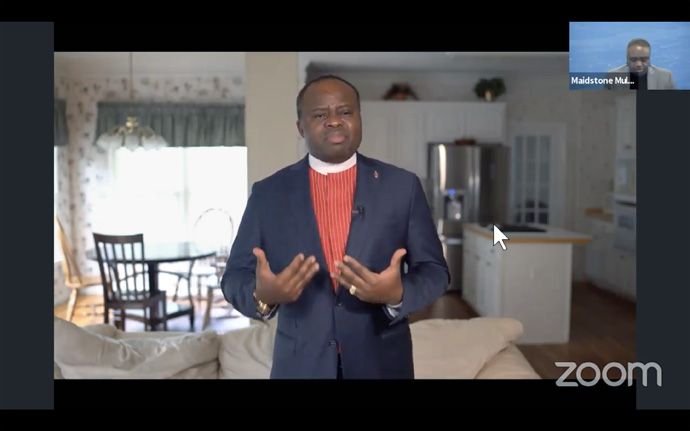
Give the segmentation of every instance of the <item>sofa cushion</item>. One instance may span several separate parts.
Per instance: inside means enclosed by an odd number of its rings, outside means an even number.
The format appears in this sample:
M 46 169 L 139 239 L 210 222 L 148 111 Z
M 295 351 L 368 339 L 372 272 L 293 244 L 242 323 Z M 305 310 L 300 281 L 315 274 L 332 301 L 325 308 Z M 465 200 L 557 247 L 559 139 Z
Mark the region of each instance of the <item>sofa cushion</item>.
M 513 373 L 514 378 L 533 377 L 529 364 L 519 352 L 508 350 L 523 332 L 523 325 L 515 319 L 482 317 L 470 319 L 432 319 L 419 321 L 410 325 L 413 341 L 415 374 L 417 379 L 476 379 L 481 370 L 483 378 L 500 378 Z M 221 335 L 219 358 L 220 365 L 219 379 L 268 379 L 270 375 L 274 337 L 277 317 L 265 322 L 260 322 L 245 328 L 229 331 Z M 502 352 L 513 353 L 504 355 L 496 364 L 500 369 L 494 369 L 492 363 Z
M 541 379 L 541 377 L 534 369 L 516 345 L 511 344 L 491 358 L 477 374 L 475 379 Z
M 523 333 L 523 326 L 518 320 L 507 318 L 495 318 L 482 317 L 469 319 L 431 319 L 418 321 L 410 325 L 412 333 L 415 374 L 416 379 L 474 379 L 480 370 L 498 353 L 507 347 Z
M 62 377 L 69 379 L 215 379 L 219 376 L 217 359 L 219 346 L 219 336 L 213 331 L 180 334 L 170 333 L 148 333 L 132 335 L 114 328 L 108 328 L 104 325 L 86 329 L 56 316 L 54 322 L 54 360 Z
M 220 335 L 219 366 L 219 379 L 269 379 L 271 370 L 273 346 L 277 320 L 277 315 L 265 322 L 257 322 L 248 327 L 232 330 Z

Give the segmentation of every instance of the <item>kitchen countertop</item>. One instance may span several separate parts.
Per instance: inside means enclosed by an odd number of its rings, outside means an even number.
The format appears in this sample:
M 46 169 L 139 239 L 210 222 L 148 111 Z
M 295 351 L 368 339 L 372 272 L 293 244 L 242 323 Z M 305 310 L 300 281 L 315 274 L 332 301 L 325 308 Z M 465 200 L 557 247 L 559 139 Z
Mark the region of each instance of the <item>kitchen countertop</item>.
M 546 230 L 546 232 L 518 232 L 502 231 L 509 239 L 503 242 L 508 246 L 512 243 L 563 243 L 586 244 L 590 241 L 592 237 L 588 235 L 571 231 L 556 227 L 546 225 L 530 224 L 526 224 L 527 226 L 541 228 Z M 463 229 L 476 233 L 493 241 L 493 224 L 487 227 L 483 227 L 476 223 L 466 223 Z
M 587 208 L 585 211 L 585 216 L 591 218 L 602 220 L 608 222 L 613 222 L 613 214 L 605 211 L 601 208 Z

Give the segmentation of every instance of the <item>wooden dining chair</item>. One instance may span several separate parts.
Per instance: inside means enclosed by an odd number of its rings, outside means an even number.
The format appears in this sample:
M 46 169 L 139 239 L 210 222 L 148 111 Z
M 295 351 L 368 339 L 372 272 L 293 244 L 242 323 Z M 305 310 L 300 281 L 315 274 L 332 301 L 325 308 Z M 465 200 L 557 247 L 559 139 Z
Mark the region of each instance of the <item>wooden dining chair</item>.
M 149 280 L 148 266 L 146 262 L 143 234 L 119 235 L 109 235 L 93 233 L 96 254 L 104 287 L 104 304 L 105 310 L 104 323 L 109 323 L 109 313 L 112 309 L 115 320 L 115 326 L 124 331 L 126 318 L 143 322 L 146 331 L 155 329 L 159 324 L 163 324 L 163 330 L 167 330 L 167 320 L 182 316 L 189 316 L 192 332 L 194 327 L 194 307 L 181 305 L 173 302 L 168 303 L 165 290 L 152 291 Z
M 69 322 L 72 320 L 76 306 L 80 289 L 88 287 L 102 285 L 102 281 L 100 275 L 96 274 L 83 274 L 77 264 L 71 247 L 59 218 L 54 216 L 61 250 L 63 256 L 62 265 L 63 273 L 66 287 L 71 289 L 68 305 L 66 318 Z M 95 306 L 100 304 L 93 304 L 95 314 Z

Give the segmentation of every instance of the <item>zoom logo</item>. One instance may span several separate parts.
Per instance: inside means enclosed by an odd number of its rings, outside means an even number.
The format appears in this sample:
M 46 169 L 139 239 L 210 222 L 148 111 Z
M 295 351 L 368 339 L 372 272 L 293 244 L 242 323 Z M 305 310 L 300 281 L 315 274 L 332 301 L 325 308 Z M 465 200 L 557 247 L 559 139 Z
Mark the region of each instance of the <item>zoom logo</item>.
M 587 362 L 583 363 L 578 366 L 575 362 L 554 362 L 557 367 L 565 367 L 566 369 L 556 383 L 557 386 L 565 387 L 582 386 L 592 386 L 602 379 L 608 386 L 619 386 L 627 380 L 627 386 L 633 386 L 634 374 L 636 367 L 642 370 L 641 380 L 644 387 L 648 386 L 648 372 L 651 368 L 655 370 L 657 386 L 662 387 L 662 371 L 660 366 L 656 363 L 643 364 L 638 362 L 632 363 L 628 363 L 627 367 L 620 363 L 615 362 L 607 364 L 602 370 L 593 362 Z M 594 379 L 588 381 L 582 378 L 583 369 L 593 369 L 595 375 Z M 614 368 L 620 371 L 621 377 L 615 380 L 611 380 L 608 376 L 609 371 Z M 571 378 L 574 371 L 576 381 L 564 381 Z

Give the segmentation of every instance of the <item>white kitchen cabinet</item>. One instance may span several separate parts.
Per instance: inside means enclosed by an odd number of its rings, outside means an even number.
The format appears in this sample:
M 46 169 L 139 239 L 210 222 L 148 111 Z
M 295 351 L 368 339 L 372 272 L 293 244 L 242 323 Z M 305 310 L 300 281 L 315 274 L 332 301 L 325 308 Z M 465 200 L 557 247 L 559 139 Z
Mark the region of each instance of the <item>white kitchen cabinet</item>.
M 613 244 L 613 226 L 612 222 L 596 218 L 589 218 L 589 231 L 592 236 L 592 241 L 587 245 L 586 252 L 585 271 L 587 276 L 594 284 L 601 285 L 606 285 L 608 276 L 607 267 L 608 256 Z
M 480 258 L 477 251 L 478 249 L 476 245 L 477 235 L 465 235 L 463 239 L 463 267 L 462 272 L 463 276 L 462 285 L 462 295 L 465 300 L 475 311 L 481 308 L 478 304 L 477 291 L 476 287 L 478 283 L 477 277 Z
M 613 222 L 592 217 L 588 221 L 590 232 L 593 238 L 586 250 L 586 260 L 585 267 L 586 275 L 593 284 L 601 288 L 615 293 L 621 296 L 632 300 L 636 299 L 636 254 L 615 248 L 613 242 Z
M 429 101 L 362 101 L 362 142 L 360 151 L 364 154 L 412 171 L 421 178 L 425 178 L 427 174 L 428 142 L 449 142 L 463 138 L 473 138 L 479 143 L 506 143 L 506 104 L 501 102 L 451 102 Z
M 464 112 L 465 127 L 467 136 L 476 139 L 480 142 L 501 143 L 507 144 L 506 133 L 506 104 L 501 102 L 495 102 L 487 103 L 482 102 L 478 103 L 471 103 L 470 106 L 461 106 Z
M 632 94 L 620 97 L 616 99 L 616 134 L 617 146 L 616 153 L 622 156 L 629 154 L 635 155 L 636 151 L 636 97 L 634 91 Z
M 499 244 L 493 245 L 492 230 L 482 228 L 475 224 L 467 224 L 464 231 L 463 297 L 481 317 L 508 317 L 517 319 L 523 324 L 524 332 L 518 341 L 519 344 L 556 344 L 568 342 L 570 330 L 572 248 L 575 243 L 587 243 L 590 236 L 548 227 L 546 233 L 505 233 L 511 239 L 505 241 L 507 249 L 503 250 Z
M 634 92 L 632 94 L 621 96 L 616 99 L 615 124 L 616 135 L 614 173 L 614 216 L 612 220 L 591 215 L 588 219 L 589 231 L 593 238 L 592 242 L 587 246 L 585 262 L 585 271 L 589 280 L 597 286 L 632 300 L 636 299 L 636 256 L 634 251 L 620 249 L 615 242 L 616 229 L 630 229 L 621 224 L 617 227 L 613 221 L 621 219 L 622 214 L 628 216 L 632 213 L 632 222 L 633 230 L 635 225 L 634 210 L 636 203 L 636 188 L 637 184 L 636 163 L 636 96 Z M 634 236 L 633 239 L 624 242 L 634 244 Z
M 637 183 L 636 164 L 636 104 L 635 94 L 619 97 L 616 101 L 616 144 L 614 182 L 614 200 L 630 203 L 636 203 L 636 187 Z
M 614 219 L 610 220 L 594 217 L 588 217 L 588 229 L 594 239 L 588 246 L 586 252 L 586 274 L 591 282 L 601 288 L 615 293 L 631 300 L 636 300 L 636 255 L 634 251 L 625 250 L 617 247 L 614 241 L 616 212 L 619 216 L 624 214 L 629 215 L 634 210 L 636 203 L 636 102 L 635 92 L 631 94 L 616 98 L 616 148 L 614 170 L 614 203 L 622 203 L 627 205 L 614 205 Z M 625 229 L 622 225 L 617 229 Z
M 368 156 L 374 158 L 390 163 L 392 162 L 391 158 L 392 152 L 388 148 L 394 142 L 390 135 L 392 130 L 394 130 L 394 118 L 390 109 L 382 109 L 375 103 L 368 103 L 362 102 L 361 106 L 362 126 L 362 140 L 359 151 Z

